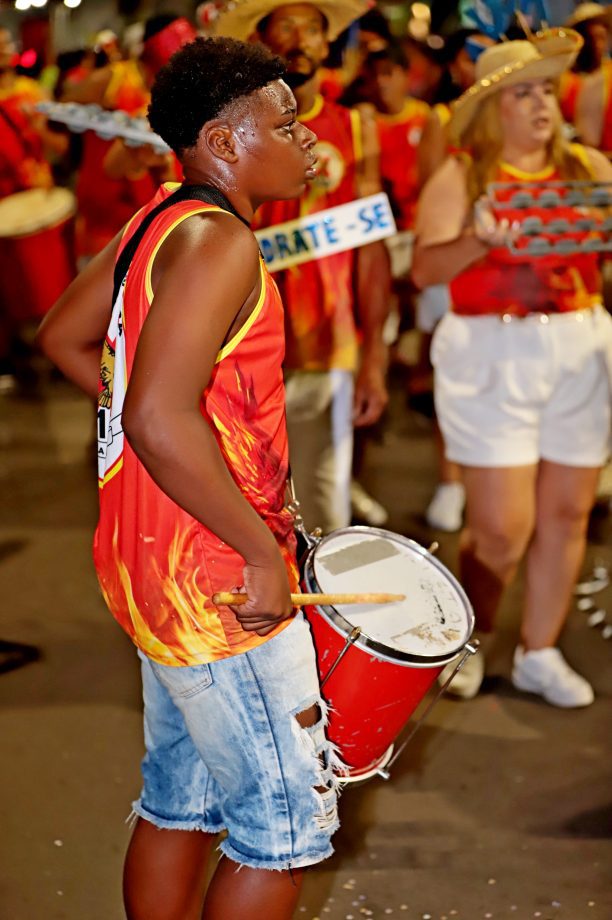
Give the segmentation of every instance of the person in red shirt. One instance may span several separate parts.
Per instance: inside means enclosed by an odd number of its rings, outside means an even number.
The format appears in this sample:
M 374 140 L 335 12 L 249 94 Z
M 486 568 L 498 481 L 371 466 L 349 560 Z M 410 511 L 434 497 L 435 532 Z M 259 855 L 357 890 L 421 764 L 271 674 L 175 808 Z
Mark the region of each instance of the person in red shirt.
M 105 167 L 108 156 L 118 145 L 87 130 L 84 135 L 82 159 L 76 182 L 78 208 L 76 241 L 79 260 L 82 265 L 104 247 L 137 209 L 148 201 L 163 180 L 178 178 L 171 155 L 152 155 L 148 151 L 146 161 L 134 163 L 138 153 L 131 152 L 129 157 L 131 170 L 115 166 L 110 170 Z M 185 19 L 169 13 L 152 17 L 146 22 L 142 50 L 139 59 L 117 60 L 93 72 L 89 77 L 65 88 L 62 101 L 98 105 L 107 110 L 119 110 L 131 115 L 144 115 L 149 101 L 149 88 L 159 68 L 185 43 L 195 37 L 195 28 Z
M 142 663 L 147 753 L 143 762 L 144 788 L 133 809 L 137 818 L 125 864 L 124 895 L 128 920 L 262 920 L 290 920 L 299 893 L 303 868 L 331 854 L 330 836 L 338 826 L 333 753 L 326 738 L 314 649 L 306 621 L 292 610 L 290 592 L 298 584 L 292 519 L 284 505 L 288 464 L 281 363 L 284 349 L 281 301 L 249 226 L 257 207 L 266 201 L 299 196 L 316 175 L 315 135 L 296 119 L 296 102 L 284 79 L 284 62 L 261 47 L 225 39 L 198 39 L 173 56 L 153 87 L 149 116 L 152 126 L 178 155 L 186 176 L 183 187 L 165 186 L 84 270 L 46 319 L 39 333 L 41 346 L 67 376 L 98 402 L 100 513 L 94 552 L 99 581 L 109 608 L 138 647 Z M 221 858 L 205 893 L 206 860 L 219 833 L 226 829 Z M 242 606 L 220 607 L 212 595 L 239 585 L 249 600 Z M 132 243 L 145 229 L 135 252 Z
M 275 274 L 285 305 L 287 346 L 285 362 L 288 425 L 292 473 L 306 526 L 329 532 L 349 525 L 351 516 L 350 491 L 354 426 L 372 425 L 380 416 L 387 402 L 385 379 L 386 349 L 381 337 L 389 301 L 389 265 L 384 243 L 378 242 L 296 265 Z M 298 120 L 318 135 L 319 175 L 300 201 L 280 202 L 267 205 L 257 214 L 257 228 L 270 226 L 324 210 L 380 191 L 379 152 L 374 121 L 324 99 L 319 90 L 319 70 L 328 53 L 329 41 L 334 38 L 368 7 L 364 0 L 289 4 L 273 0 L 248 0 L 224 9 L 216 22 L 217 32 L 237 38 L 255 38 L 286 59 L 298 106 Z
M 591 3 L 579 4 L 571 20 L 575 22 L 574 28 L 585 36 L 585 48 L 588 48 L 589 55 L 583 66 L 583 73 L 575 75 L 580 81 L 575 97 L 574 121 L 578 137 L 583 143 L 596 147 L 612 157 L 612 61 L 609 56 L 612 25 L 612 7 Z
M 553 706 L 574 707 L 590 705 L 595 695 L 589 683 L 569 666 L 557 647 L 586 545 L 587 526 L 601 468 L 609 451 L 611 414 L 612 320 L 602 304 L 602 282 L 598 254 L 579 247 L 575 255 L 521 253 L 528 240 L 512 224 L 528 218 L 574 222 L 583 212 L 562 201 L 549 211 L 537 204 L 542 182 L 611 181 L 612 168 L 600 151 L 570 144 L 563 139 L 554 81 L 573 61 L 582 41 L 576 33 L 565 30 L 489 47 L 477 61 L 476 83 L 454 104 L 452 126 L 462 154 L 449 157 L 424 189 L 417 222 L 413 274 L 416 284 L 450 283 L 452 307 L 436 328 L 432 348 L 436 405 L 449 459 L 460 464 L 466 491 L 466 525 L 461 537 L 461 580 L 473 604 L 482 642 L 490 638 L 500 597 L 524 559 L 526 580 L 519 640 L 513 658 L 512 681 L 517 689 L 537 693 Z M 453 689 L 467 699 L 478 692 L 485 670 L 480 653 L 469 661 Z M 536 199 L 524 211 L 512 206 L 509 194 L 491 199 L 490 182 L 525 185 Z M 576 227 L 575 242 L 586 236 Z

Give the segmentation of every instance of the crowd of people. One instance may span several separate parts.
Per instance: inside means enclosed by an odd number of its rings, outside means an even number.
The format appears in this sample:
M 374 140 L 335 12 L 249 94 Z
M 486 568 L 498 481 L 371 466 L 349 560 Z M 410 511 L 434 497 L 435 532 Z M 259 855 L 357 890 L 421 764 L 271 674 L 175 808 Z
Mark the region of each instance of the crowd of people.
M 526 572 L 520 639 L 513 658 L 512 684 L 563 708 L 587 706 L 594 699 L 590 683 L 571 668 L 557 647 L 585 550 L 587 524 L 611 441 L 612 319 L 604 301 L 604 259 L 596 244 L 605 209 L 565 198 L 564 183 L 611 183 L 612 119 L 611 7 L 580 3 L 564 27 L 534 33 L 520 17 L 500 39 L 464 27 L 436 45 L 394 36 L 385 18 L 365 0 L 248 1 L 216 5 L 208 42 L 183 17 L 157 16 L 146 22 L 138 50 L 128 58 L 108 32 L 57 80 L 57 99 L 148 116 L 153 127 L 173 153 L 84 133 L 78 144 L 34 108 L 46 92 L 16 71 L 12 38 L 0 30 L 0 210 L 61 181 L 74 192 L 74 213 L 62 215 L 61 243 L 70 253 L 75 279 L 43 323 L 39 344 L 69 378 L 98 400 L 101 512 L 95 563 L 108 606 L 141 650 L 148 734 L 144 789 L 126 867 L 126 901 L 130 917 L 200 916 L 206 855 L 219 828 L 229 829 L 223 853 L 250 870 L 236 875 L 222 861 L 206 897 L 211 916 L 290 916 L 302 867 L 325 857 L 337 822 L 332 752 L 324 737 L 325 715 L 304 620 L 292 617 L 289 590 L 298 587 L 292 521 L 284 506 L 288 459 L 305 526 L 329 533 L 348 526 L 353 516 L 380 525 L 386 511 L 359 488 L 354 433 L 384 419 L 388 368 L 406 331 L 419 337 L 419 361 L 407 374 L 407 398 L 415 402 L 433 385 L 440 484 L 425 515 L 432 527 L 460 533 L 460 579 L 474 609 L 480 648 L 451 683 L 450 692 L 469 699 L 479 692 L 499 600 L 524 560 Z M 397 234 L 283 268 L 270 281 L 244 225 L 263 230 L 382 192 L 390 198 Z M 13 386 L 25 329 L 51 306 L 33 296 L 26 304 L 7 289 L 1 276 L 0 355 L 5 390 Z M 276 748 L 277 774 L 267 792 L 258 786 L 252 760 L 225 736 L 256 717 L 240 711 L 238 688 L 252 681 L 267 721 L 253 732 L 252 746 Z M 536 253 L 522 227 L 526 220 L 563 225 L 571 247 Z M 167 865 L 182 865 L 169 904 L 167 887 L 147 885 L 162 852 Z M 250 601 L 218 612 L 209 598 L 227 584 L 243 585 Z M 301 823 L 283 832 L 274 783 L 284 788 Z M 243 799 L 264 809 L 269 826 L 254 838 Z M 276 671 L 287 676 L 286 708 L 271 713 Z M 219 729 L 219 749 L 197 733 L 204 709 Z M 280 731 L 287 711 L 294 715 L 316 757 L 306 758 L 299 730 Z M 169 764 L 168 749 L 184 745 L 183 774 Z M 319 809 L 316 828 L 306 819 L 313 785 Z M 558 183 L 553 207 L 541 183 Z M 206 291 L 207 325 L 199 321 L 202 290 Z M 278 336 L 280 300 L 284 310 L 284 347 Z M 114 270 L 129 251 L 132 272 Z M 280 656 L 292 654 L 291 681 Z M 217 686 L 203 702 L 199 688 Z M 281 845 L 292 833 L 299 847 Z

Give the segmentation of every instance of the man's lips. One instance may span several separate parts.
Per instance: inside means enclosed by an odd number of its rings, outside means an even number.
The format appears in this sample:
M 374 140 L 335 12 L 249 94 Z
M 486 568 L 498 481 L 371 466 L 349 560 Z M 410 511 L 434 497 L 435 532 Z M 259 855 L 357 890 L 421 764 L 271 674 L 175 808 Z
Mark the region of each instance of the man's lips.
M 318 159 L 316 156 L 311 162 L 307 164 L 306 171 L 305 171 L 308 178 L 314 178 L 318 171 Z

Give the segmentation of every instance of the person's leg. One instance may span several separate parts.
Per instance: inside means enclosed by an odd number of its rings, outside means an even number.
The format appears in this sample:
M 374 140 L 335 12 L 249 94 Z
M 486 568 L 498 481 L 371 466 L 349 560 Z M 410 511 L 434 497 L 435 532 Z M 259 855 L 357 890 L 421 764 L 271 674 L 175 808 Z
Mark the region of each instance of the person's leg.
M 146 753 L 142 763 L 143 787 L 140 798 L 133 806 L 136 821 L 125 859 L 123 882 L 124 903 L 128 920 L 199 920 L 203 907 L 208 858 L 213 844 L 224 825 L 216 804 L 217 790 L 187 731 L 183 717 L 156 676 L 151 662 L 141 654 L 144 707 L 144 729 Z M 188 674 L 204 685 L 210 680 L 207 665 L 196 668 L 173 668 L 177 675 Z
M 600 468 L 579 468 L 541 461 L 537 484 L 535 533 L 527 555 L 526 592 L 521 631 L 521 639 L 526 651 L 555 646 L 568 612 L 573 590 L 584 555 L 589 514 L 594 502 Z
M 304 869 L 278 871 L 240 866 L 223 855 L 217 866 L 207 891 L 202 920 L 260 920 L 264 917 L 268 920 L 289 920 L 293 915 L 302 885 Z M 313 728 L 321 718 L 320 707 L 314 705 L 294 716 L 301 728 Z M 323 794 L 326 789 L 322 787 L 318 791 Z
M 325 706 L 320 695 L 314 649 L 307 622 L 300 615 L 279 634 L 253 650 L 209 664 L 210 682 L 202 681 L 199 668 L 176 668 L 154 665 L 154 671 L 181 712 L 191 738 L 208 770 L 228 833 L 219 846 L 223 854 L 209 886 L 202 915 L 207 920 L 258 920 L 262 917 L 289 920 L 295 908 L 303 868 L 327 857 L 333 851 L 329 840 L 338 825 L 333 752 L 325 736 Z
M 325 534 L 350 524 L 350 488 L 353 429 L 352 425 L 353 377 L 349 371 L 314 372 L 300 371 L 287 371 L 286 378 L 287 425 L 291 469 L 302 516 L 308 531 L 320 526 Z
M 207 862 L 217 835 L 194 831 L 172 830 L 158 828 L 148 821 L 138 817 L 129 845 L 124 866 L 123 886 L 124 902 L 127 920 L 200 920 L 205 891 Z
M 324 530 L 329 529 L 329 514 L 326 505 L 326 496 L 320 485 L 321 470 L 325 475 L 325 465 L 330 462 L 331 404 L 332 398 L 330 378 L 327 374 L 317 372 L 291 371 L 285 373 L 287 429 L 291 470 L 301 514 L 308 531 L 320 527 Z
M 277 871 L 239 866 L 222 855 L 207 893 L 202 920 L 271 920 L 291 920 L 295 910 L 303 881 L 304 870 L 290 870 Z
M 535 525 L 535 496 L 537 465 L 501 468 L 463 467 L 462 473 L 466 491 L 466 526 L 461 536 L 460 549 L 461 582 L 474 608 L 477 629 L 485 633 L 492 632 L 496 612 L 503 590 L 511 581 L 526 550 Z

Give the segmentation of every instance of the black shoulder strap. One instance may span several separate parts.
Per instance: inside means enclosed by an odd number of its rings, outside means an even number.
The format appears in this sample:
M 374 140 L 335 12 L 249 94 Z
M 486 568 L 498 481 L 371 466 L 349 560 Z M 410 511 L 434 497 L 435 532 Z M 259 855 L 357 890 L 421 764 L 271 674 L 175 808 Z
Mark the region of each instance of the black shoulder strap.
M 189 200 L 196 200 L 215 205 L 231 213 L 248 226 L 249 224 L 235 209 L 223 194 L 217 189 L 212 186 L 202 185 L 187 185 L 183 184 L 167 198 L 146 215 L 135 232 L 121 252 L 115 266 L 114 275 L 114 286 L 112 303 L 115 303 L 124 279 L 137 250 L 149 227 L 158 215 L 178 202 Z

